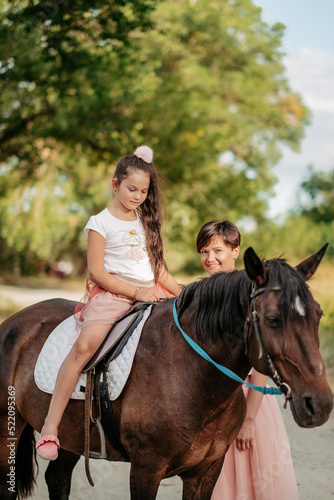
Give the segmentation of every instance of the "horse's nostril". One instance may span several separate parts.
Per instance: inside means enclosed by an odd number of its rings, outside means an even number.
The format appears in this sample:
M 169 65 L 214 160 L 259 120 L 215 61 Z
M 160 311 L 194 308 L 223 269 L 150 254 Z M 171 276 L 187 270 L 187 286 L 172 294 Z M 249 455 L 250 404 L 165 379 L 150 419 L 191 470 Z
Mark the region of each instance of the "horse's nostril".
M 315 411 L 312 402 L 312 398 L 310 397 L 305 397 L 304 400 L 305 400 L 305 404 L 306 408 L 311 415 L 315 415 Z

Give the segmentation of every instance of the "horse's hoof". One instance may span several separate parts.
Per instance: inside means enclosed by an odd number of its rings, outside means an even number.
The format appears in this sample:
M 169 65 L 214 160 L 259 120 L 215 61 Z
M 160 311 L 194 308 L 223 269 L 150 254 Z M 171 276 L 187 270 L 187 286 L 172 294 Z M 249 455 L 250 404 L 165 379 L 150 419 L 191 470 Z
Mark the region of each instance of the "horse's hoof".
M 36 445 L 36 449 L 38 454 L 41 458 L 46 460 L 53 461 L 57 459 L 58 455 L 58 449 L 60 446 L 59 441 L 57 437 L 53 435 L 47 435 L 40 438 Z

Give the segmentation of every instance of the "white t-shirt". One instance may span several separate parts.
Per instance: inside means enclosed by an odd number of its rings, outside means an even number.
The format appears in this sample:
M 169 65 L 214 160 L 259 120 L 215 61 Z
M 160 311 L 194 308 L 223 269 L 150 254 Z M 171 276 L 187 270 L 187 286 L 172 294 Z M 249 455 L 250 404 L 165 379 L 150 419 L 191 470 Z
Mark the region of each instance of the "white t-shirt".
M 97 215 L 90 217 L 83 231 L 88 235 L 90 228 L 103 236 L 106 241 L 105 245 L 104 268 L 108 273 L 116 275 L 121 279 L 135 285 L 143 284 L 147 286 L 154 286 L 154 275 L 146 248 L 146 241 L 144 228 L 141 222 L 139 213 L 136 212 L 137 218 L 135 221 L 126 221 L 118 219 L 111 214 L 107 208 Z

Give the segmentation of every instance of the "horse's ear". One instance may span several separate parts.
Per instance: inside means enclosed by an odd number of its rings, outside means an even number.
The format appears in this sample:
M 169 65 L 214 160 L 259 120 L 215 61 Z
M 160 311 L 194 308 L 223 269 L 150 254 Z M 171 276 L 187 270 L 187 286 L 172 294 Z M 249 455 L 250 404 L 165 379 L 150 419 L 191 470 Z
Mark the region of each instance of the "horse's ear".
M 329 244 L 327 242 L 318 252 L 311 256 L 307 259 L 303 261 L 298 265 L 297 264 L 296 269 L 298 272 L 303 278 L 306 281 L 311 278 L 317 269 L 324 255 Z
M 264 284 L 266 276 L 264 265 L 253 249 L 252 247 L 248 247 L 244 253 L 244 263 L 246 272 L 250 279 L 257 282 L 260 286 Z

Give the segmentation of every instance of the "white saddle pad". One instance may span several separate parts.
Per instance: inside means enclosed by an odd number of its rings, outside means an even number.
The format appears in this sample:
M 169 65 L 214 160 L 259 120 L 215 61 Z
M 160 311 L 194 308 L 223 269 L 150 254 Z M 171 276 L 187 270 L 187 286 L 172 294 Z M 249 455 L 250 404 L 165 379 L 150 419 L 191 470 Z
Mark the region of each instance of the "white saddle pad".
M 74 316 L 70 316 L 57 326 L 49 336 L 46 341 L 41 351 L 36 364 L 34 372 L 35 380 L 36 384 L 41 391 L 52 394 L 54 390 L 56 378 L 60 367 L 63 361 L 69 352 L 80 332 L 77 328 Z M 150 314 L 152 306 L 149 306 L 144 312 L 143 317 L 128 340 L 122 351 L 109 365 L 107 375 L 110 399 L 115 400 L 121 393 L 129 376 L 140 337 L 142 329 L 146 321 Z M 86 374 L 82 373 L 74 390 L 71 397 L 73 399 L 85 399 L 84 389 L 82 390 L 86 385 Z

